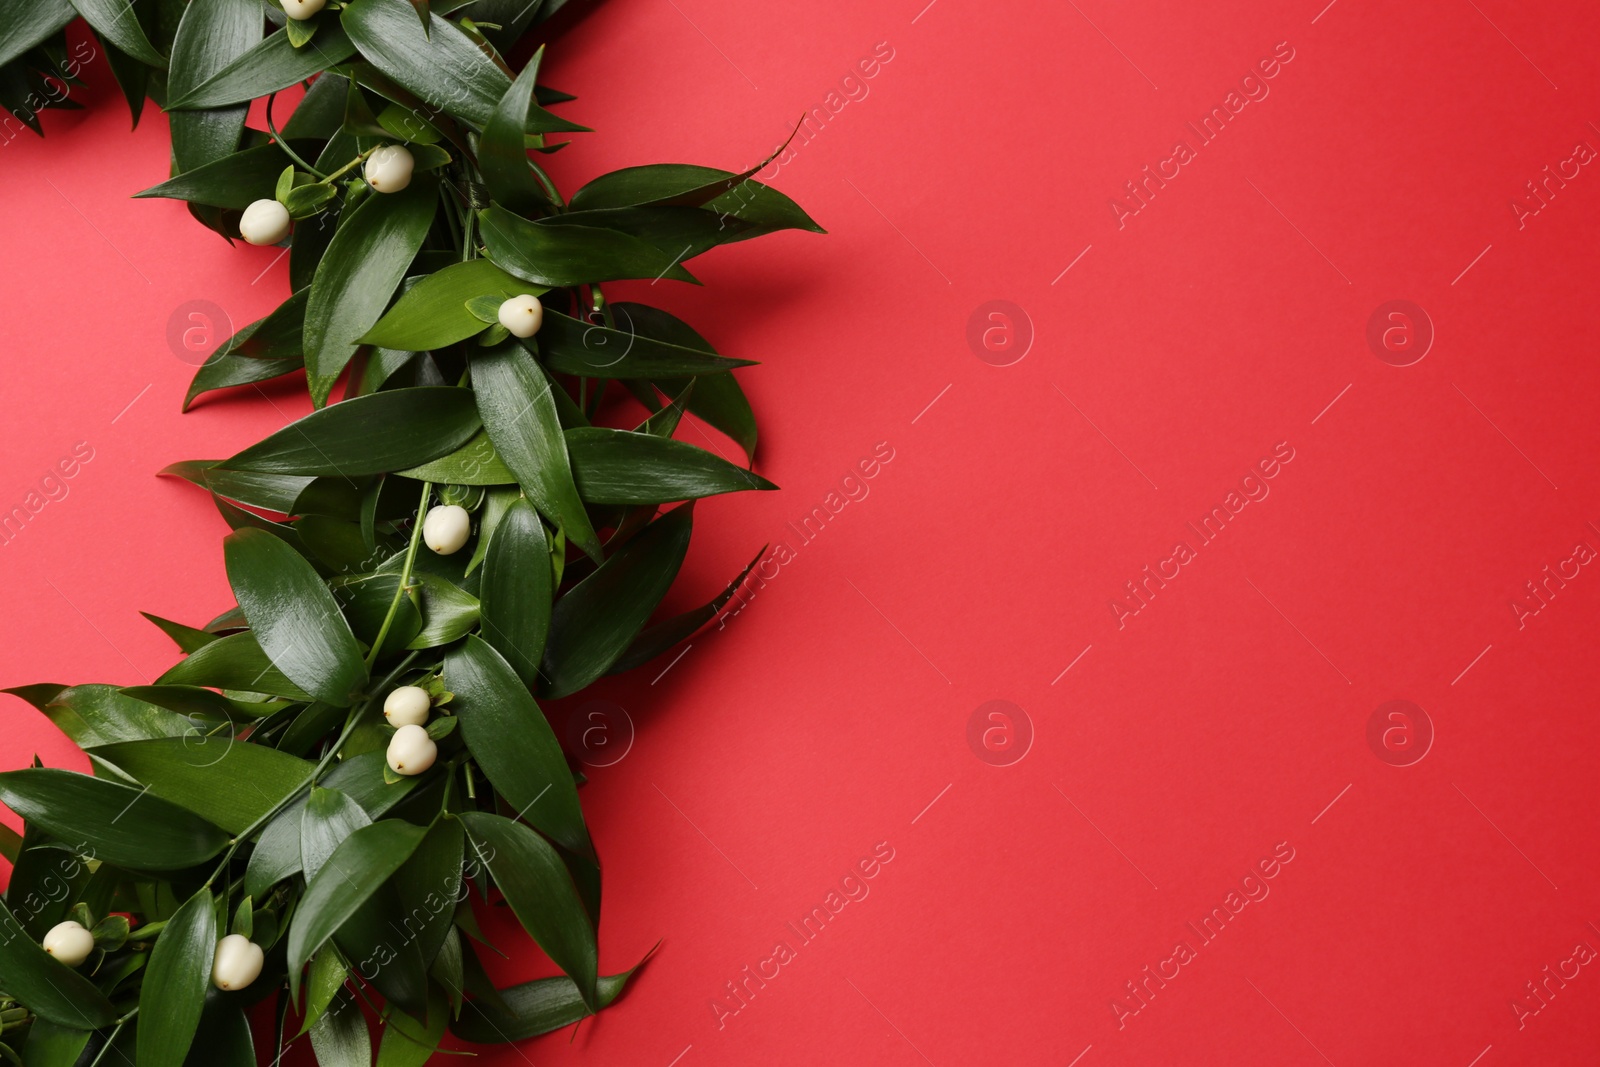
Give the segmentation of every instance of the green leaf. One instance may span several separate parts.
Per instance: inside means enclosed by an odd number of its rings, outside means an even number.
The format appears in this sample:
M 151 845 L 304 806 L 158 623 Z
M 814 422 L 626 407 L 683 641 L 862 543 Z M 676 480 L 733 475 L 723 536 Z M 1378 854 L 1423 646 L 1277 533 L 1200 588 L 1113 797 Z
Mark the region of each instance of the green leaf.
M 692 635 L 703 626 L 710 622 L 732 598 L 746 577 L 766 553 L 768 545 L 764 547 L 721 593 L 706 604 L 650 626 L 640 633 L 624 655 L 613 664 L 608 673 L 615 674 L 630 670 L 667 651 Z
M 202 888 L 171 917 L 155 944 L 142 983 L 139 1003 L 140 1021 L 137 1037 L 137 1059 L 141 1067 L 182 1067 L 196 1033 L 205 1003 L 217 938 L 214 900 L 209 888 Z
M 0 988 L 19 1000 L 39 1016 L 61 1026 L 79 1030 L 109 1026 L 117 1017 L 117 1010 L 85 976 L 57 961 L 44 950 L 4 902 L 0 900 Z
M 209 689 L 193 686 L 139 686 L 123 688 L 122 693 L 133 699 L 155 705 L 189 719 L 222 720 L 248 724 L 280 710 L 284 705 L 277 702 L 249 702 L 226 697 Z M 184 737 L 196 732 L 191 728 Z
M 479 213 L 489 258 L 506 270 L 523 279 L 554 288 L 613 280 L 634 279 L 697 281 L 672 255 L 637 237 L 605 228 L 547 225 L 531 222 L 501 207 L 493 205 Z
M 179 97 L 247 51 L 260 40 L 262 24 L 258 0 L 205 0 L 187 5 L 175 34 L 166 92 Z M 169 117 L 174 168 L 182 172 L 226 158 L 238 148 L 248 107 L 243 105 L 197 112 L 176 112 Z
M 592 325 L 547 309 L 540 332 L 529 343 L 535 340 L 544 365 L 553 371 L 588 377 L 627 379 L 709 375 L 751 365 L 752 361 L 733 359 L 655 339 L 633 329 L 628 319 L 619 319 L 619 328 Z
M 215 737 L 192 732 L 190 737 L 126 742 L 97 749 L 93 754 L 149 788 L 150 794 L 178 805 L 235 834 L 245 831 L 311 779 L 313 764 L 263 745 L 233 738 L 231 729 Z
M 30 1028 L 24 1050 L 28 1067 L 75 1067 L 93 1032 L 76 1027 L 65 1027 L 46 1018 L 41 1017 L 35 1019 Z
M 734 217 L 698 208 L 664 206 L 602 209 L 569 212 L 539 221 L 538 225 L 567 227 L 574 226 L 621 232 L 648 242 L 663 253 L 681 261 L 687 261 L 721 244 L 731 243 L 753 236 L 754 226 Z
M 73 5 L 98 35 L 131 57 L 153 67 L 166 69 L 167 61 L 150 42 L 138 20 L 132 6 L 125 0 L 72 0 Z
M 526 352 L 512 342 L 475 356 L 471 365 L 476 402 L 484 425 L 495 448 L 539 510 L 565 531 L 568 537 L 594 559 L 601 558 L 600 543 L 576 490 L 552 393 L 553 387 Z
M 434 13 L 425 29 L 420 23 L 416 12 L 406 0 L 353 0 L 342 13 L 341 24 L 364 56 L 373 66 L 429 104 L 481 128 L 509 86 L 511 79 L 457 27 Z
M 442 996 L 436 989 L 431 989 L 426 1022 L 420 1022 L 404 1012 L 390 1010 L 378 1052 L 377 1067 L 423 1067 L 431 1059 L 444 1033 L 450 1014 Z
M 36 824 L 62 841 L 107 863 L 136 870 L 174 870 L 195 866 L 215 856 L 230 842 L 227 834 L 199 816 L 138 789 L 120 783 L 58 769 L 30 768 L 0 773 L 0 800 L 31 824 Z
M 301 49 L 313 39 L 321 21 L 319 18 L 314 17 L 309 19 L 299 20 L 292 19 L 285 24 L 284 29 L 289 38 L 291 46 L 297 49 Z
M 371 1067 L 372 1061 L 371 1039 L 364 1016 L 353 994 L 342 989 L 332 1004 L 310 1028 L 309 1035 L 319 1067 Z
M 570 769 L 547 719 L 504 659 L 485 642 L 473 635 L 447 655 L 444 663 L 445 681 L 456 695 L 454 706 L 468 750 L 509 805 L 531 824 L 574 853 L 594 856 Z
M 340 844 L 310 883 L 292 919 L 288 945 L 291 994 L 297 996 L 300 972 L 313 953 L 382 886 L 409 857 L 424 837 L 425 829 L 390 818 L 356 830 Z
M 187 391 L 181 410 L 187 412 L 198 397 L 207 392 L 269 380 L 290 374 L 303 369 L 303 359 L 273 360 L 251 359 L 225 353 L 214 353 L 196 372 Z
M 463 886 L 464 832 L 459 819 L 447 818 L 437 820 L 413 855 L 397 872 L 392 882 L 398 898 L 401 912 L 407 916 L 406 930 L 417 943 L 423 962 L 431 966 L 452 927 L 457 904 L 464 898 Z
M 141 611 L 140 614 L 160 629 L 176 643 L 182 652 L 189 653 L 204 645 L 216 640 L 216 635 L 159 617 L 150 613 Z
M 524 498 L 513 503 L 495 529 L 484 562 L 480 604 L 482 633 L 488 644 L 502 655 L 530 691 L 538 686 L 538 672 L 549 627 L 554 590 L 549 545 L 544 525 L 532 505 Z
M 508 485 L 516 483 L 516 475 L 504 464 L 486 431 L 481 431 L 459 449 L 448 455 L 420 466 L 397 472 L 400 476 L 442 484 L 478 486 L 483 485 Z
M 285 138 L 311 138 L 329 141 L 338 131 L 341 123 L 348 79 L 330 72 L 317 77 L 280 131 Z M 345 39 L 341 29 L 334 22 L 332 32 Z M 328 52 L 326 36 L 319 46 L 324 53 Z M 248 100 L 263 95 L 271 90 L 249 94 Z M 269 37 L 258 48 L 264 48 L 273 38 Z
M 305 1019 L 300 1033 L 307 1032 L 328 1009 L 335 997 L 343 987 L 349 973 L 349 968 L 335 946 L 328 945 L 314 957 L 309 970 L 306 987 L 307 993 Z M 364 1067 L 370 1067 L 370 1051 Z
M 189 685 L 269 694 L 293 700 L 311 700 L 311 696 L 288 679 L 268 658 L 253 632 L 247 631 L 220 638 L 192 653 L 157 679 L 157 685 Z
M 544 660 L 545 695 L 555 698 L 572 694 L 602 676 L 631 644 L 670 587 L 687 552 L 692 526 L 692 504 L 681 506 L 656 520 L 556 603 Z
M 247 895 L 239 904 L 235 912 L 229 932 L 242 936 L 249 940 L 253 940 L 254 930 L 254 921 L 253 898 Z
M 314 404 L 321 408 L 338 377 L 357 350 L 358 340 L 378 321 L 431 227 L 437 206 L 437 182 L 430 176 L 420 175 L 400 192 L 370 195 L 340 222 L 312 281 L 305 322 L 305 360 Z
M 549 213 L 554 206 L 535 177 L 527 155 L 525 136 L 530 111 L 534 109 L 533 92 L 543 52 L 541 45 L 499 102 L 484 129 L 479 142 L 478 164 L 491 199 L 523 217 Z
M 42 43 L 62 29 L 78 15 L 70 0 L 31 0 L 31 2 L 15 2 L 0 4 L 0 66 L 8 65 L 26 52 Z
M 480 259 L 456 263 L 426 277 L 400 297 L 389 311 L 360 339 L 360 343 L 411 351 L 427 351 L 443 348 L 472 336 L 485 326 L 465 305 L 470 298 L 492 295 L 497 305 L 512 296 L 524 294 L 539 296 L 548 291 L 544 286 L 532 285 L 502 270 L 489 261 Z
M 437 128 L 417 115 L 414 110 L 395 103 L 391 103 L 377 115 L 377 121 L 381 129 L 397 140 L 410 143 L 414 148 L 431 146 L 443 138 Z M 418 169 L 430 169 L 425 166 Z
M 591 1013 L 575 983 L 567 977 L 552 977 L 527 982 L 499 991 L 501 1003 L 497 1006 L 491 998 L 479 997 L 464 1004 L 459 1018 L 451 1024 L 452 1033 L 465 1041 L 482 1044 L 496 1044 L 521 1041 L 577 1023 Z M 612 1004 L 621 994 L 644 961 L 619 975 L 599 977 L 597 984 L 597 1007 L 603 1009 Z
M 317 698 L 335 706 L 348 706 L 368 677 L 360 650 L 334 598 L 308 562 L 281 540 L 261 530 L 241 528 L 224 539 L 224 553 L 230 584 L 261 646 L 283 674 Z
M 34 705 L 80 747 L 88 749 L 124 741 L 163 737 L 176 738 L 194 734 L 194 728 L 188 719 L 159 707 L 125 695 L 115 687 L 104 685 L 85 685 L 62 689 L 46 697 L 41 691 L 32 696 L 46 698 Z M 26 690 L 4 690 L 34 702 Z
M 380 750 L 367 752 L 347 758 L 334 767 L 321 781 L 329 788 L 335 788 L 356 800 L 372 818 L 378 819 L 407 797 L 423 779 L 419 776 L 406 777 L 402 782 L 391 785 L 384 782 L 382 770 L 386 765 L 384 752 Z
M 610 428 L 590 427 L 565 430 L 569 458 L 581 497 L 589 504 L 639 505 L 694 499 L 730 492 L 777 489 L 773 483 L 696 446 L 667 438 Z
M 276 143 L 237 152 L 187 171 L 157 185 L 134 194 L 134 198 L 172 198 L 205 205 L 241 211 L 254 201 L 273 198 L 278 176 L 292 161 Z M 299 153 L 313 150 L 315 142 L 301 141 L 291 145 Z
M 17 863 L 22 848 L 23 840 L 22 835 L 7 825 L 0 823 L 0 856 L 13 865 Z
M 480 605 L 477 599 L 444 578 L 426 573 L 414 573 L 413 578 L 419 582 L 424 623 L 422 631 L 405 646 L 411 650 L 432 648 L 455 641 L 475 628 L 479 622 Z
M 748 401 L 732 373 L 701 375 L 694 380 L 695 388 L 688 405 L 689 411 L 729 436 L 744 449 L 748 461 L 753 462 L 758 438 L 756 422 Z M 620 302 L 612 306 L 613 313 L 635 335 L 714 355 L 715 348 L 686 323 L 664 311 L 638 303 Z M 654 384 L 670 395 L 678 395 L 688 382 L 684 379 L 659 379 Z
M 296 50 L 286 33 L 279 31 L 268 36 L 184 93 L 171 99 L 166 107 L 170 111 L 217 107 L 244 103 L 288 87 L 348 60 L 355 52 L 355 46 L 339 25 L 330 20 L 317 35 L 314 47 Z M 286 136 L 314 136 L 313 131 L 294 127 L 292 120 L 282 129 Z
M 301 817 L 300 846 L 302 869 L 308 881 L 313 878 L 342 843 L 355 831 L 371 824 L 372 820 L 354 799 L 337 790 L 313 786 Z
M 254 1044 L 248 1019 L 240 999 L 213 989 L 207 989 L 200 1025 L 189 1056 L 182 1067 L 257 1067 Z
M 410 468 L 448 454 L 467 442 L 481 426 L 472 391 L 444 386 L 426 386 L 385 391 L 338 403 L 300 419 L 220 464 L 226 470 L 263 473 L 356 477 Z
M 575 982 L 585 1004 L 597 1011 L 597 951 L 595 931 L 562 860 L 553 847 L 527 827 L 498 815 L 481 812 L 468 812 L 461 815 L 476 855 L 488 868 L 520 923 L 551 959 Z

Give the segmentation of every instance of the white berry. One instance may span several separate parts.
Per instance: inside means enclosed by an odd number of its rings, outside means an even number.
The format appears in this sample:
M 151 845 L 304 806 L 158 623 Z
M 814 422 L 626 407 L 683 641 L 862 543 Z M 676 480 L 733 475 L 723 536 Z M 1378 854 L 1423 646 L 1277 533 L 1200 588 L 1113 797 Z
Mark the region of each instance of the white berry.
M 402 686 L 391 691 L 384 703 L 384 713 L 390 724 L 397 727 L 411 725 L 420 726 L 425 724 L 428 718 L 432 700 L 427 690 L 416 686 Z
M 327 0 L 282 0 L 283 7 L 289 18 L 299 21 L 308 19 L 323 9 Z
M 255 200 L 245 209 L 239 223 L 241 234 L 248 243 L 259 246 L 274 245 L 283 240 L 290 233 L 290 216 L 286 206 L 273 199 Z
M 440 505 L 430 509 L 424 520 L 423 529 L 423 539 L 430 549 L 439 555 L 450 555 L 460 550 L 469 539 L 471 522 L 469 512 L 457 505 Z
M 367 159 L 363 171 L 366 182 L 375 190 L 382 193 L 395 193 L 409 186 L 414 166 L 414 158 L 404 146 L 388 145 L 375 150 Z
M 437 745 L 421 725 L 401 725 L 390 742 L 386 755 L 389 767 L 398 774 L 409 776 L 421 774 L 433 765 L 437 755 Z
M 86 960 L 94 948 L 94 939 L 89 930 L 76 921 L 68 920 L 54 926 L 45 936 L 42 943 L 44 950 L 58 961 L 70 967 L 76 967 Z
M 221 939 L 216 948 L 212 972 L 212 982 L 219 990 L 230 991 L 242 989 L 253 983 L 262 971 L 264 962 L 264 949 L 240 934 L 230 934 Z
M 515 336 L 521 338 L 531 337 L 538 332 L 542 324 L 543 314 L 542 303 L 534 296 L 525 294 L 508 299 L 501 304 L 498 310 L 498 322 Z

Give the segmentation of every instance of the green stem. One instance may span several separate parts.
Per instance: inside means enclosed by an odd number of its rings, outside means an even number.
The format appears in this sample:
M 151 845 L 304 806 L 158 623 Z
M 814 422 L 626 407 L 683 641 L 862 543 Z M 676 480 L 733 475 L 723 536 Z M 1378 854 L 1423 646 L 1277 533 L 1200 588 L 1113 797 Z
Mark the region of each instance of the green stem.
M 366 657 L 366 665 L 369 673 L 380 652 L 395 618 L 401 601 L 409 584 L 432 490 L 432 483 L 424 481 L 419 506 L 397 589 L 375 640 Z
M 361 152 L 353 159 L 325 177 L 318 175 L 321 183 L 329 183 L 363 162 L 382 145 L 378 145 Z M 318 173 L 312 169 L 313 174 Z
M 109 1038 L 91 1062 L 89 1067 L 98 1067 L 108 1052 L 113 1046 L 116 1040 L 126 1023 L 136 1014 L 138 1009 L 136 1007 L 132 1013 L 118 1020 Z
M 280 149 L 295 162 L 305 170 L 323 181 L 328 181 L 315 167 L 308 163 L 297 154 L 277 129 L 272 118 L 272 108 L 276 93 L 268 94 L 265 109 L 265 116 L 269 131 Z

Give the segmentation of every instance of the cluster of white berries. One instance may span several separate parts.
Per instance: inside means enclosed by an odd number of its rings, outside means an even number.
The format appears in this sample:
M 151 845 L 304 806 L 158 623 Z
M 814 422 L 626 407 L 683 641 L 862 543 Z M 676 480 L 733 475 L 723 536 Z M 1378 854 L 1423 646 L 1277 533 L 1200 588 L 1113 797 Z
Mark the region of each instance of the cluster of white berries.
M 252 984 L 259 976 L 264 966 L 264 949 L 240 934 L 229 934 L 216 945 L 212 968 L 212 982 L 219 990 L 230 991 L 242 989 Z M 42 948 L 59 962 L 69 967 L 78 967 L 90 956 L 95 944 L 93 934 L 76 920 L 67 920 L 51 928 L 43 938 Z
M 388 746 L 386 757 L 388 765 L 395 773 L 408 776 L 421 774 L 432 766 L 437 756 L 437 745 L 425 728 L 431 708 L 431 697 L 427 690 L 417 686 L 401 686 L 390 692 L 384 703 L 384 713 L 390 724 L 398 727 Z
M 415 162 L 411 152 L 402 145 L 387 145 L 374 150 L 368 157 L 363 168 L 363 177 L 372 189 L 381 193 L 399 192 L 410 184 Z M 239 224 L 241 235 L 247 243 L 254 245 L 276 245 L 289 234 L 291 220 L 287 207 L 276 199 L 266 198 L 254 201 L 244 210 Z M 322 8 L 324 0 L 283 0 L 291 18 L 301 19 L 308 18 Z M 296 9 L 305 13 L 296 14 Z

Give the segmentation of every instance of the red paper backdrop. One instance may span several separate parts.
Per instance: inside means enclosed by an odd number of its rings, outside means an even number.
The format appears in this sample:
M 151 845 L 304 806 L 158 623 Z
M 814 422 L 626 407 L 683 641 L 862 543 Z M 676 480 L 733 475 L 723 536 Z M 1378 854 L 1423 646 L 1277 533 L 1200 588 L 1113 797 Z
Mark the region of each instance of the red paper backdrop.
M 1600 605 L 1593 263 L 1600 210 L 1593 6 L 1483 0 L 1407 5 L 1238 2 L 1152 9 L 1100 0 L 1055 5 L 914 0 L 821 8 L 707 0 L 612 0 L 553 48 L 547 80 L 581 97 L 564 111 L 599 130 L 551 161 L 566 187 L 614 167 L 666 159 L 748 166 L 808 108 L 820 115 L 774 179 L 832 232 L 769 237 L 695 262 L 706 287 L 633 285 L 631 294 L 684 315 L 727 352 L 764 361 L 742 376 L 762 421 L 761 467 L 784 491 L 706 501 L 678 601 L 704 599 L 765 542 L 787 547 L 744 609 L 683 654 L 604 689 L 637 729 L 623 760 L 592 770 L 584 800 L 608 873 L 601 964 L 618 971 L 663 942 L 627 999 L 595 1021 L 484 1061 L 609 1064 L 1435 1064 L 1453 1067 L 1595 1062 L 1600 904 L 1593 643 Z M 130 134 L 102 59 L 88 66 L 90 112 L 47 117 L 48 141 L 22 134 L 0 148 L 6 355 L 0 506 L 20 505 L 74 448 L 93 453 L 5 546 L 0 683 L 149 680 L 175 657 L 135 608 L 198 623 L 230 604 L 217 545 L 224 526 L 198 492 L 152 474 L 171 459 L 223 456 L 306 410 L 293 388 L 176 409 L 192 368 L 168 343 L 169 321 L 190 300 L 218 304 L 237 327 L 276 306 L 287 286 L 277 251 L 227 246 L 189 221 L 181 204 L 126 199 L 165 176 L 167 137 L 159 112 Z M 43 718 L 7 697 L 0 765 L 85 763 Z M 503 922 L 506 982 L 550 970 Z M 844 900 L 814 941 L 785 925 Z

